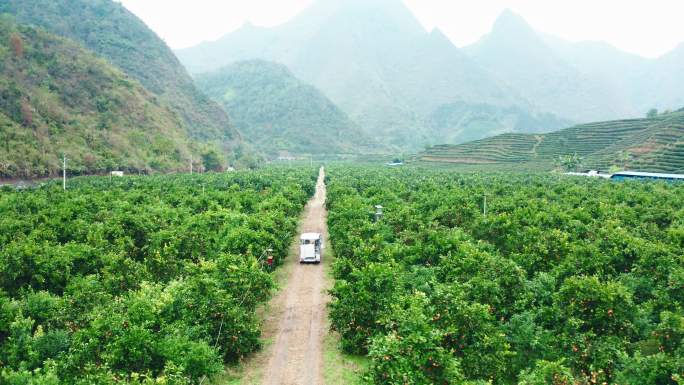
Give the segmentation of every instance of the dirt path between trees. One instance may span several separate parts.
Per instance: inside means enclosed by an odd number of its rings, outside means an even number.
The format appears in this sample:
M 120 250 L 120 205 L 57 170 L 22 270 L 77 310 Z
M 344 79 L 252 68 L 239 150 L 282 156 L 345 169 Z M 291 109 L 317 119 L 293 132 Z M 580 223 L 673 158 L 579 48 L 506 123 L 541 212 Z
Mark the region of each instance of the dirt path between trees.
M 327 220 L 327 212 L 325 208 L 326 190 L 324 182 L 324 169 L 321 167 L 315 195 L 306 206 L 299 228 L 299 234 L 307 232 L 323 233 L 324 245 L 321 265 L 299 265 L 299 242 L 293 242 L 288 259 L 282 268 L 287 276 L 284 286 L 270 302 L 265 312 L 262 336 L 267 343 L 264 350 L 251 359 L 246 366 L 240 384 L 289 385 L 320 385 L 324 384 L 323 373 L 323 341 L 328 332 L 326 320 L 326 305 L 329 300 L 327 291 L 333 284 L 324 271 L 328 246 Z

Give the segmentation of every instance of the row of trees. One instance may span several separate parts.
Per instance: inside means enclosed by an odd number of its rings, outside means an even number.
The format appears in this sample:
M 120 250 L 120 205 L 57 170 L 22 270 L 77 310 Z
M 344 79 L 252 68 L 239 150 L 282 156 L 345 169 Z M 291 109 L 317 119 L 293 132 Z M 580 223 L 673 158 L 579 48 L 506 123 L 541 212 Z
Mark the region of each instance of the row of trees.
M 316 176 L 311 170 L 270 170 L 258 172 L 185 176 L 107 178 L 75 178 L 66 193 L 56 183 L 21 192 L 6 188 L 0 192 L 0 383 L 13 385 L 130 384 L 195 384 L 222 371 L 224 363 L 234 362 L 259 347 L 259 326 L 255 313 L 257 306 L 268 298 L 274 283 L 263 261 L 270 248 L 277 263 L 285 256 L 302 208 L 314 191 Z
M 333 271 L 336 279 L 330 311 L 332 326 L 342 335 L 342 346 L 349 352 L 368 355 L 372 363 L 365 380 L 374 384 L 484 384 L 519 385 L 598 384 L 682 384 L 684 380 L 684 256 L 684 191 L 677 185 L 568 179 L 550 175 L 461 175 L 436 170 L 332 169 L 328 194 L 330 238 L 337 256 Z M 385 207 L 384 217 L 375 223 L 371 207 L 379 204 Z M 482 209 L 486 196 L 487 213 Z

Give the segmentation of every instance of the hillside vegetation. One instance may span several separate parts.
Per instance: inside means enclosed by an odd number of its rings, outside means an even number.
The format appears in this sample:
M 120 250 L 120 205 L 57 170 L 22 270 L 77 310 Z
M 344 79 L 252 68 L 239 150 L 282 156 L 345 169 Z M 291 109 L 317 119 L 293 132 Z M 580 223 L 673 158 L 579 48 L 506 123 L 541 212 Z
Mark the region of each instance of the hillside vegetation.
M 604 170 L 615 168 L 660 172 L 684 172 L 684 109 L 676 112 L 663 114 L 650 118 L 602 122 L 576 126 L 552 133 L 532 135 L 526 134 L 505 134 L 460 145 L 443 145 L 431 147 L 417 156 L 419 160 L 430 162 L 441 162 L 457 164 L 524 164 L 543 169 L 552 169 L 559 157 L 577 154 L 582 158 L 581 167 Z
M 206 141 L 219 141 L 230 151 L 239 139 L 239 134 L 232 126 L 226 113 L 215 103 L 198 91 L 189 75 L 165 43 L 140 20 L 119 3 L 109 0 L 3 0 L 0 4 L 0 13 L 8 13 L 14 15 L 17 22 L 41 27 L 57 35 L 66 37 L 78 42 L 140 82 L 149 91 L 159 96 L 161 101 L 168 104 L 181 117 L 181 121 L 187 131 L 192 137 Z
M 369 140 L 354 122 L 322 93 L 314 87 L 299 80 L 283 65 L 257 60 L 236 63 L 215 72 L 198 76 L 197 83 L 199 88 L 230 112 L 233 121 L 244 137 L 262 151 L 272 155 L 284 151 L 296 154 L 338 154 L 357 153 L 370 150 Z
M 172 171 L 186 167 L 189 154 L 193 151 L 199 152 L 202 148 L 192 145 L 178 116 L 138 83 L 107 63 L 70 41 L 33 28 L 14 24 L 9 18 L 0 18 L 0 149 L 0 177 L 33 177 L 54 175 L 61 170 L 61 155 L 67 154 L 69 173 L 95 173 L 115 169 L 147 171 Z

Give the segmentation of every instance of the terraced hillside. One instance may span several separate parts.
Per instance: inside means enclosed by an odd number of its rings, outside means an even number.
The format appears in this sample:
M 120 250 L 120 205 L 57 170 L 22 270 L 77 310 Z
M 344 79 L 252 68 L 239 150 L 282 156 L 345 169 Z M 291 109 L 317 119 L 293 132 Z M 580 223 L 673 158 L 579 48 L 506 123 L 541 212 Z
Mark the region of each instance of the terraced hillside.
M 460 145 L 447 145 L 435 146 L 418 155 L 418 159 L 425 162 L 434 162 L 475 165 L 498 164 L 523 164 L 540 168 L 551 169 L 560 156 L 578 154 L 582 159 L 582 167 L 607 170 L 613 167 L 645 171 L 659 171 L 684 172 L 684 109 L 675 112 L 661 115 L 653 118 L 624 120 L 594 123 L 576 126 L 552 133 L 535 135 L 525 134 L 505 134 Z

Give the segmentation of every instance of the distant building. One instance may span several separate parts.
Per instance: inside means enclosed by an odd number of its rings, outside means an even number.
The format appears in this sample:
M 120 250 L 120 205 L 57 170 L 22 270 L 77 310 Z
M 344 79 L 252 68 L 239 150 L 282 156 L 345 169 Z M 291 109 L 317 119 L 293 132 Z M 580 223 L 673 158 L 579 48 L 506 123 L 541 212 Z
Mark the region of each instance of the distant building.
M 646 180 L 653 180 L 676 181 L 684 181 L 684 175 L 680 174 L 654 173 L 626 171 L 622 172 L 616 173 L 611 176 L 611 180 L 627 180 L 631 179 Z
M 611 176 L 611 174 L 602 173 L 599 171 L 593 170 L 589 170 L 591 171 L 581 173 L 579 172 L 569 172 L 564 174 L 566 175 L 573 176 L 594 177 L 604 178 L 609 179 Z
M 391 162 L 386 163 L 386 166 L 393 167 L 399 167 L 404 165 L 404 163 L 402 160 L 396 159 Z
M 280 150 L 279 153 L 277 160 L 280 161 L 293 161 L 297 160 L 297 157 L 293 156 L 289 151 L 285 150 Z

